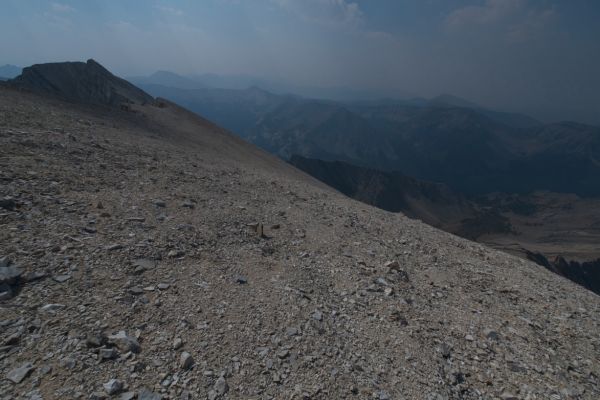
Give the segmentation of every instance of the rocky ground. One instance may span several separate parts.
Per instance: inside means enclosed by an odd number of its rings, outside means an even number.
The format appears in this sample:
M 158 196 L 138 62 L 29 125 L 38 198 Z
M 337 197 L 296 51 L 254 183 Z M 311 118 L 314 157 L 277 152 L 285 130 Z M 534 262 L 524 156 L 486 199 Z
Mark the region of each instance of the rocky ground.
M 91 109 L 0 88 L 0 341 L 0 399 L 338 399 L 600 399 L 600 297 L 532 263 L 434 229 L 416 221 L 352 201 L 207 123 L 167 104 L 139 107 L 135 113 Z

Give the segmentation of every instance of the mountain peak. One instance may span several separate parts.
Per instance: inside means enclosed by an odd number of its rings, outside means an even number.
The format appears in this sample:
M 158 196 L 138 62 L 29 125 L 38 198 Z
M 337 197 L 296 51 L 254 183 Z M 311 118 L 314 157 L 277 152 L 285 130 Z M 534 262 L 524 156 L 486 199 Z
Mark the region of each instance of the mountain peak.
M 70 101 L 91 104 L 98 104 L 116 106 L 125 103 L 145 104 L 153 101 L 153 97 L 125 80 L 114 75 L 95 60 L 90 59 L 85 62 L 65 62 L 37 64 L 24 68 L 21 74 L 7 83 L 11 86 L 39 93 L 44 93 L 56 96 Z

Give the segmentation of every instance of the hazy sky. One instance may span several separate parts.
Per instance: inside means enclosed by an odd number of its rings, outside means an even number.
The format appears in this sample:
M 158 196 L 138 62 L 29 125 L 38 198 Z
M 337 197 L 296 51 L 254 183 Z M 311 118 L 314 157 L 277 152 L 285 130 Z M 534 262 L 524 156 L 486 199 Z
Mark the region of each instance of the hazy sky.
M 600 124 L 600 0 L 271 0 L 83 1 L 2 0 L 0 19 L 0 64 L 9 63 L 24 66 L 39 62 L 95 59 L 121 76 L 148 74 L 162 68 L 184 74 L 201 72 L 242 73 L 284 80 L 297 85 L 334 86 L 375 89 L 385 93 L 400 91 L 429 97 L 444 93 L 452 93 L 491 107 L 524 111 L 549 119 L 573 119 Z

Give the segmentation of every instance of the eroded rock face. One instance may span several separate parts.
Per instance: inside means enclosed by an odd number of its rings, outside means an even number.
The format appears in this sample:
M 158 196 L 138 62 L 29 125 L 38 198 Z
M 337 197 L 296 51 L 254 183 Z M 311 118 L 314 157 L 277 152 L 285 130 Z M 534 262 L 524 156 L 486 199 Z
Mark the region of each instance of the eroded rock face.
M 140 118 L 105 117 L 106 113 L 0 87 L 0 192 L 15 199 L 18 208 L 1 213 L 0 254 L 14 260 L 26 276 L 36 271 L 70 279 L 41 279 L 21 286 L 19 294 L 0 304 L 0 377 L 28 363 L 35 367 L 18 383 L 1 378 L 0 391 L 5 398 L 109 398 L 104 385 L 114 379 L 122 383 L 122 390 L 111 398 L 166 399 L 197 398 L 232 399 L 263 398 L 286 399 L 497 399 L 504 395 L 525 399 L 599 399 L 600 301 L 596 295 L 536 265 L 437 230 L 416 221 L 353 201 L 323 186 L 284 163 L 232 137 L 211 124 L 178 108 L 140 107 Z M 265 229 L 262 236 L 249 226 L 259 220 Z M 177 206 L 191 198 L 194 208 Z M 156 207 L 154 199 L 162 199 L 167 207 Z M 109 392 L 120 385 L 112 381 Z

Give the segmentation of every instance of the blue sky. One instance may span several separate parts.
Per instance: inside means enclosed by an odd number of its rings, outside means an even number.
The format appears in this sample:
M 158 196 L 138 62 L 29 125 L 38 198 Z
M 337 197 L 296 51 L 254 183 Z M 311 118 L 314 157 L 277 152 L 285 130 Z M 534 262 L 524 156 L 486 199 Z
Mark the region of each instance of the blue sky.
M 600 124 L 600 0 L 267 0 L 83 1 L 3 0 L 0 18 L 0 64 L 10 63 L 23 66 L 38 62 L 95 59 L 122 76 L 148 74 L 163 68 L 184 74 L 210 72 L 229 74 L 242 73 L 283 80 L 293 84 L 317 86 L 344 86 L 377 90 L 383 94 L 406 93 L 428 96 L 449 92 L 492 107 L 526 111 L 543 118 L 576 119 Z

